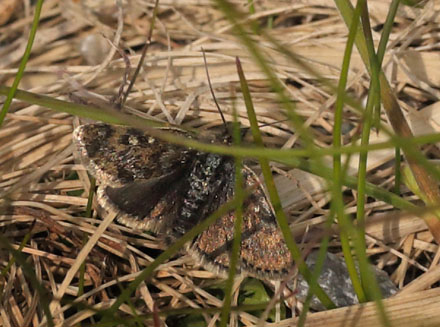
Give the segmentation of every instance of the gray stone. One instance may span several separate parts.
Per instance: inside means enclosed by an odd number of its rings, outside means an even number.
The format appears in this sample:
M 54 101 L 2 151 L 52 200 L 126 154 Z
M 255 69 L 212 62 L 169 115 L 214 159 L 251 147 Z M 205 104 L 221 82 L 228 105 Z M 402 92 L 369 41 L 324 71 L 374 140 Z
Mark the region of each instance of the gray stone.
M 357 304 L 358 300 L 353 288 L 344 259 L 331 253 L 327 253 L 321 274 L 317 282 L 335 304 L 338 307 L 342 307 Z M 383 298 L 389 297 L 397 292 L 397 288 L 392 282 L 387 274 L 374 266 L 371 266 L 375 274 L 381 290 Z M 307 283 L 300 274 L 295 288 L 292 283 L 288 283 L 288 287 L 293 290 L 300 301 L 304 301 L 307 295 L 309 288 Z M 318 256 L 318 251 L 314 251 L 306 258 L 306 263 L 310 270 L 313 270 Z M 321 311 L 326 309 L 314 295 L 311 302 L 311 308 L 315 310 Z

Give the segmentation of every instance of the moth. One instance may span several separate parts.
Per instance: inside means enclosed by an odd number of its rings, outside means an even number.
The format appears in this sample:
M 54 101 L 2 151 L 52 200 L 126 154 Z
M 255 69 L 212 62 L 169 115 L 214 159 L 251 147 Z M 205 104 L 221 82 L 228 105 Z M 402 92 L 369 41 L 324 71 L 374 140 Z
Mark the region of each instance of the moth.
M 97 191 L 98 204 L 107 210 L 117 212 L 118 222 L 131 228 L 165 235 L 170 239 L 177 239 L 228 201 L 234 197 L 235 175 L 234 158 L 217 154 L 203 152 L 168 143 L 153 137 L 142 131 L 134 128 L 97 123 L 80 126 L 74 130 L 73 138 L 79 158 L 99 183 Z M 248 167 L 244 165 L 242 171 L 245 188 L 253 191 L 243 204 L 243 219 L 239 266 L 235 268 L 239 273 L 265 279 L 281 279 L 292 265 L 292 259 L 276 220 L 273 209 L 258 176 Z M 234 233 L 234 210 L 219 219 L 191 242 L 186 250 L 208 270 L 224 276 L 229 268 L 229 255 Z M 180 137 L 193 137 L 190 133 L 177 129 L 167 129 Z M 224 144 L 229 144 L 230 136 L 223 135 L 216 140 Z

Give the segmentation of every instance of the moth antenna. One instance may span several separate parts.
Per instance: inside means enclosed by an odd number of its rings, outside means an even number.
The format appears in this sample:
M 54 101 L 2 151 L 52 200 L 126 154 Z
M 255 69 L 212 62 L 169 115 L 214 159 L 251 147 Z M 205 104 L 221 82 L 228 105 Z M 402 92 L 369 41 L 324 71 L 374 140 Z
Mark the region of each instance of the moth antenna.
M 118 94 L 115 98 L 114 102 L 117 109 L 120 110 L 122 109 L 124 101 L 123 102 L 124 92 L 124 88 L 127 84 L 128 78 L 129 78 L 130 70 L 131 66 L 130 61 L 126 53 L 119 47 L 114 47 L 116 48 L 116 50 L 123 59 L 125 64 L 125 71 L 124 73 L 122 82 L 120 87 L 119 88 Z M 111 42 L 112 46 L 115 46 L 112 44 Z
M 281 120 L 270 123 L 265 123 L 258 126 L 260 128 L 268 126 L 272 126 L 281 122 L 289 121 L 289 119 L 287 118 L 282 120 Z
M 131 77 L 130 83 L 124 96 L 120 104 L 121 109 L 125 103 L 137 77 L 139 73 L 145 59 L 147 51 L 151 43 L 152 35 L 154 28 L 156 17 L 157 16 L 159 0 L 156 0 L 152 16 L 152 19 L 146 41 L 143 48 L 142 52 L 141 57 L 132 78 Z
M 212 97 L 220 115 L 226 130 L 227 130 L 227 124 L 225 118 L 221 109 L 215 96 L 210 79 L 205 52 L 203 48 L 201 48 L 203 56 L 205 68 L 206 73 L 209 87 Z
M 259 125 L 258 124 L 258 128 L 266 127 L 267 126 L 271 126 L 277 124 L 281 122 L 289 121 L 289 119 L 287 118 L 282 120 L 281 120 L 270 123 L 266 123 Z M 241 138 L 243 139 L 246 135 L 250 128 L 251 127 L 242 127 L 242 129 Z

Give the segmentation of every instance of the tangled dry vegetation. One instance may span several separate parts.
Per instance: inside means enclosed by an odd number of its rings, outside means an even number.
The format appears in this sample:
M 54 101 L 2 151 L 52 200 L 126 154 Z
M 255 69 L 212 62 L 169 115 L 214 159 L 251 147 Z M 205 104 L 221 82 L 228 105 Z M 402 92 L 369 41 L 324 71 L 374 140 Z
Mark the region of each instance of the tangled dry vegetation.
M 15 100 L 0 131 L 0 193 L 4 201 L 0 215 L 1 231 L 15 250 L 27 238 L 21 250 L 26 265 L 13 260 L 12 252 L 2 249 L 0 261 L 2 269 L 11 264 L 1 278 L 2 296 L 0 311 L 2 326 L 44 326 L 43 301 L 24 270 L 31 269 L 47 293 L 63 300 L 51 303 L 50 309 L 56 322 L 68 326 L 80 323 L 93 324 L 94 312 L 71 304 L 75 299 L 98 309 L 107 308 L 125 285 L 154 260 L 163 245 L 157 236 L 128 229 L 114 222 L 105 231 L 95 210 L 93 218 L 84 218 L 90 181 L 84 167 L 75 161 L 72 152 L 72 129 L 85 120 L 37 105 Z M 141 73 L 127 101 L 125 111 L 131 114 L 206 130 L 222 124 L 209 91 L 201 50 L 206 50 L 209 72 L 216 96 L 228 120 L 232 120 L 233 101 L 243 126 L 249 125 L 235 67 L 235 56 L 241 57 L 257 114 L 268 148 L 301 148 L 301 141 L 286 120 L 275 93 L 244 47 L 232 34 L 232 28 L 217 8 L 209 1 L 161 0 L 154 38 Z M 118 93 L 127 69 L 127 59 L 132 68 L 136 66 L 151 19 L 153 1 L 130 1 L 119 6 L 112 1 L 83 2 L 47 0 L 44 5 L 36 40 L 20 88 L 64 100 L 96 105 L 110 104 Z M 418 315 L 429 316 L 432 302 L 440 295 L 436 289 L 419 293 L 436 285 L 440 275 L 437 265 L 440 252 L 423 220 L 408 213 L 401 212 L 387 203 L 369 197 L 367 205 L 367 252 L 375 265 L 387 272 L 402 292 L 389 303 L 389 310 L 397 323 Z M 439 132 L 440 63 L 438 54 L 440 6 L 434 0 L 420 8 L 400 7 L 391 35 L 383 66 L 415 135 Z M 348 30 L 331 0 L 267 1 L 255 1 L 255 14 L 249 17 L 270 28 L 270 34 L 307 62 L 325 79 L 337 84 Z M 141 285 L 132 298 L 132 305 L 138 315 L 180 308 L 218 308 L 222 307 L 221 280 L 202 268 L 184 253 L 180 253 L 157 269 L 150 281 Z M 312 133 L 317 146 L 331 146 L 335 97 L 320 81 L 273 49 L 269 43 L 262 40 L 258 43 Z M 324 222 L 329 212 L 327 184 L 322 178 L 304 171 L 273 164 L 277 187 L 285 210 L 298 234 L 303 234 Z M 11 19 L 0 28 L 0 68 L 1 84 L 10 86 L 25 47 L 33 8 L 16 9 Z M 394 186 L 394 148 L 370 152 L 368 159 L 368 181 L 390 191 Z M 352 59 L 349 77 L 349 94 L 356 99 L 364 99 L 369 85 L 369 75 L 356 52 Z M 278 306 L 270 326 L 286 326 L 292 324 L 301 305 L 288 295 L 282 305 L 287 307 L 287 314 Z M 378 40 L 388 7 L 388 0 L 368 1 L 375 40 Z M 347 109 L 344 114 L 344 143 L 348 144 L 358 137 L 362 126 L 359 116 Z M 237 312 L 231 315 L 230 326 L 257 325 L 261 313 Z M 356 193 L 348 189 L 344 194 L 347 213 L 356 212 Z M 201 315 L 201 324 L 214 326 L 219 318 L 219 312 L 204 311 Z M 436 161 L 440 154 L 436 143 L 422 148 L 427 157 Z M 240 278 L 234 287 L 233 305 L 240 304 L 240 283 L 250 282 Z M 359 159 L 354 154 L 349 161 L 348 174 L 355 176 Z M 371 144 L 388 139 L 383 133 L 371 133 Z M 338 238 L 335 233 L 330 246 L 332 252 L 340 253 Z M 418 199 L 404 187 L 401 196 L 414 202 Z M 345 313 L 337 310 L 328 323 L 337 323 Z M 131 316 L 133 308 L 125 303 L 119 310 Z M 321 316 L 311 313 L 307 324 L 317 323 Z M 373 325 L 376 315 L 372 314 L 361 323 Z M 247 1 L 234 1 L 243 10 L 247 10 Z M 82 268 L 84 276 L 83 292 L 79 283 Z M 231 99 L 231 84 L 238 97 Z M 273 294 L 269 283 L 263 290 Z M 170 327 L 176 322 L 171 318 L 166 321 Z M 149 320 L 147 324 L 159 324 L 158 320 Z M 381 121 L 388 122 L 384 113 Z

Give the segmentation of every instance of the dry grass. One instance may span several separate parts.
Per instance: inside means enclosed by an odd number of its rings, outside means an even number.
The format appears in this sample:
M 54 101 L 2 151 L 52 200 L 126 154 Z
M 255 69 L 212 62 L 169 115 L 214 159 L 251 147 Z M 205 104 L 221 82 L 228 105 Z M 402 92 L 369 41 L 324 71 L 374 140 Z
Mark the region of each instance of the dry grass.
M 161 246 L 158 237 L 130 230 L 111 221 L 113 217 L 84 218 L 90 181 L 83 167 L 74 162 L 71 143 L 72 128 L 79 123 L 77 118 L 34 105 L 15 101 L 0 131 L 0 193 L 12 209 L 0 212 L 0 223 L 3 233 L 17 249 L 27 233 L 32 235 L 22 251 L 41 284 L 52 294 L 100 308 L 108 307 L 119 292 L 118 282 L 124 285 L 153 260 Z M 127 102 L 127 111 L 132 114 L 208 130 L 221 122 L 207 86 L 201 47 L 207 52 L 208 66 L 215 93 L 228 120 L 232 120 L 231 83 L 238 90 L 236 104 L 243 125 L 248 125 L 245 106 L 240 93 L 234 60 L 237 55 L 242 61 L 260 123 L 273 124 L 262 128 L 267 146 L 279 148 L 300 147 L 301 143 L 287 122 L 279 122 L 284 116 L 275 94 L 242 45 L 230 33 L 232 28 L 209 1 L 163 1 L 160 5 L 157 28 L 144 67 Z M 129 49 L 128 58 L 132 67 L 136 66 L 151 17 L 152 2 L 141 1 L 119 8 L 111 2 L 80 2 L 47 0 L 33 51 L 20 87 L 29 91 L 71 101 L 111 103 L 121 84 L 127 66 L 116 49 Z M 437 52 L 439 36 L 440 8 L 433 0 L 420 9 L 405 7 L 399 12 L 383 66 L 416 135 L 440 131 L 439 77 L 440 65 Z M 430 288 L 440 280 L 440 271 L 436 268 L 440 254 L 422 219 L 398 211 L 387 203 L 371 199 L 367 205 L 368 220 L 367 233 L 368 251 L 374 264 L 388 271 L 396 285 L 406 294 Z M 347 31 L 331 1 L 257 1 L 255 16 L 264 24 L 273 17 L 271 34 L 296 53 L 302 56 L 325 78 L 338 82 Z M 171 309 L 221 307 L 223 303 L 214 290 L 220 279 L 203 269 L 182 252 L 158 269 L 150 283 L 141 285 L 132 301 L 138 314 Z M 316 144 L 325 147 L 331 144 L 334 98 L 318 81 L 262 41 L 260 45 L 295 103 L 297 111 L 311 128 Z M 322 178 L 297 169 L 290 170 L 276 166 L 276 181 L 286 213 L 291 217 L 294 229 L 302 233 L 322 223 L 329 212 L 326 184 Z M 42 326 L 43 320 L 39 298 L 20 264 L 13 263 L 2 282 L 4 288 L 0 310 L 1 326 Z M 14 19 L 0 27 L 0 74 L 3 84 L 11 84 L 25 45 L 31 16 L 18 10 Z M 393 148 L 370 153 L 368 161 L 369 181 L 389 190 L 393 187 Z M 68 326 L 83 322 L 92 323 L 93 312 L 83 309 L 69 310 L 70 303 L 52 303 L 51 309 L 56 322 Z M 360 58 L 354 54 L 349 77 L 350 94 L 359 100 L 366 95 L 369 78 Z M 385 19 L 388 1 L 369 1 L 373 25 L 379 27 Z M 345 144 L 358 136 L 360 119 L 347 110 Z M 250 313 L 240 312 L 231 316 L 231 325 L 255 325 L 260 319 Z M 86 262 L 84 276 L 85 294 L 78 297 L 79 270 L 82 262 Z M 204 324 L 214 327 L 220 313 L 202 313 Z M 347 212 L 356 212 L 354 192 L 346 192 Z M 438 159 L 440 154 L 436 144 L 423 148 L 428 158 Z M 353 155 L 348 166 L 348 174 L 355 175 L 359 159 Z M 10 253 L 1 251 L 1 268 L 12 262 Z M 78 50 L 92 34 L 92 48 L 85 52 Z M 388 138 L 380 133 L 371 135 L 371 144 Z M 235 288 L 233 304 L 238 305 L 239 280 Z M 336 236 L 331 245 L 334 251 L 338 250 L 339 242 Z M 402 196 L 414 201 L 413 194 L 405 190 Z M 121 311 L 131 314 L 133 309 L 123 304 Z M 295 307 L 290 307 L 289 316 L 295 315 Z M 247 1 L 236 1 L 243 8 Z M 288 325 L 280 321 L 272 326 Z

